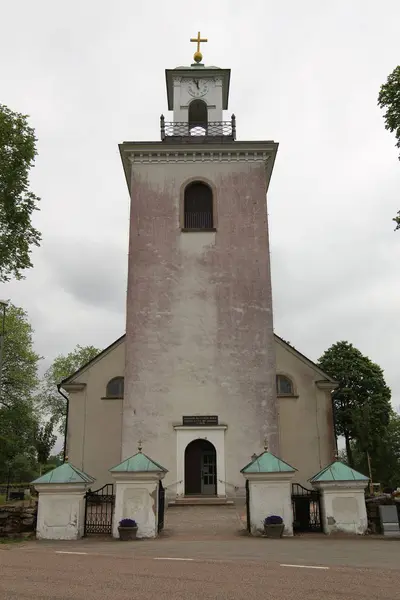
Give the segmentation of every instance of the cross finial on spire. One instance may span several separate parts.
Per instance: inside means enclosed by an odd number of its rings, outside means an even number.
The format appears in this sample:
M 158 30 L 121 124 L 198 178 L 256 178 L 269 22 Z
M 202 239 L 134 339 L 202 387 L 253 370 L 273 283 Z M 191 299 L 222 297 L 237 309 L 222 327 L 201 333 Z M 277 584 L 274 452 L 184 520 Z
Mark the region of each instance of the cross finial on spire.
M 205 38 L 201 38 L 200 32 L 198 32 L 198 34 L 197 38 L 191 38 L 190 41 L 193 42 L 197 43 L 197 50 L 194 54 L 194 60 L 196 63 L 200 63 L 203 57 L 203 56 L 200 50 L 200 43 L 204 43 L 209 41 Z
M 264 451 L 267 452 L 268 450 L 268 440 L 266 436 L 264 438 Z
M 143 445 L 141 440 L 139 440 L 138 443 L 138 452 L 141 453 L 142 451 Z

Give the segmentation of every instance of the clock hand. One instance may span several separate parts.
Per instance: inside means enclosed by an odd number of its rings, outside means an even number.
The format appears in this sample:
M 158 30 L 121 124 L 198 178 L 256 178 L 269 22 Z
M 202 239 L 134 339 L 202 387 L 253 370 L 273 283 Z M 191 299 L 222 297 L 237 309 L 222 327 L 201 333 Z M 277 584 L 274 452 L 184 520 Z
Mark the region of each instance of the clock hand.
M 196 85 L 197 89 L 199 89 L 199 81 L 198 80 L 194 80 L 194 81 Z

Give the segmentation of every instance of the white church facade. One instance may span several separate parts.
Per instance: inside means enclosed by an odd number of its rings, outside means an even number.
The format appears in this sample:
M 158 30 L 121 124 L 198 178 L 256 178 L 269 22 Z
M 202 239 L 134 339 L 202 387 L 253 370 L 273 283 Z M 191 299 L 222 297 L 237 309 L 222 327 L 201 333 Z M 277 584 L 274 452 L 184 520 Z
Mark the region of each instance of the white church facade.
M 121 143 L 120 152 L 131 202 L 126 333 L 89 363 L 62 382 L 62 388 L 69 394 L 66 445 L 69 463 L 94 477 L 99 487 L 112 481 L 109 470 L 136 452 L 140 439 L 144 452 L 168 470 L 163 483 L 168 497 L 213 496 L 228 498 L 244 489 L 244 478 L 239 471 L 261 451 L 267 438 L 269 450 L 297 469 L 294 481 L 307 487 L 310 478 L 334 460 L 336 448 L 331 393 L 336 383 L 293 347 L 274 334 L 267 211 L 267 194 L 278 148 L 274 141 L 237 141 L 236 118 L 223 119 L 229 102 L 230 70 L 204 66 L 196 52 L 194 65 L 166 70 L 167 102 L 173 114 L 170 123 L 161 117 L 161 141 Z

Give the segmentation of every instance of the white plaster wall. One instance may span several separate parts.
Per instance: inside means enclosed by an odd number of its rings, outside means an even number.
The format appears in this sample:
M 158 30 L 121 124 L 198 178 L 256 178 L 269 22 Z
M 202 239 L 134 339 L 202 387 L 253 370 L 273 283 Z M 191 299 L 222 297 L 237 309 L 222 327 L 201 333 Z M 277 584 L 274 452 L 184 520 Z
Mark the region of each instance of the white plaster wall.
M 216 449 L 217 469 L 217 495 L 222 497 L 226 495 L 225 472 L 225 433 L 226 427 L 201 427 L 197 428 L 193 427 L 176 427 L 177 455 L 177 474 L 176 495 L 183 496 L 185 489 L 185 463 L 184 458 L 185 454 L 185 450 L 189 443 L 197 439 L 204 439 L 212 443 Z M 173 488 L 172 492 L 167 489 L 167 496 L 173 496 L 175 492 Z
M 127 518 L 134 519 L 138 524 L 137 538 L 152 538 L 157 536 L 158 495 L 158 480 L 156 481 L 117 481 L 115 491 L 115 505 L 113 523 L 113 537 L 119 538 L 118 526 L 121 519 Z
M 291 498 L 291 481 L 249 481 L 250 491 L 250 513 L 251 531 L 253 535 L 264 531 L 264 527 L 263 523 L 265 518 L 271 515 L 281 516 L 285 524 L 284 536 L 289 536 L 293 535 L 293 514 Z
M 38 539 L 69 540 L 76 540 L 83 536 L 84 530 L 84 524 L 85 506 L 84 493 L 80 492 L 75 493 L 71 492 L 65 493 L 39 493 L 38 511 L 37 522 L 37 530 L 36 534 Z
M 364 489 L 338 488 L 323 489 L 321 497 L 321 506 L 323 526 L 324 532 L 328 534 L 336 532 L 342 532 L 362 535 L 367 531 L 368 523 L 365 500 Z

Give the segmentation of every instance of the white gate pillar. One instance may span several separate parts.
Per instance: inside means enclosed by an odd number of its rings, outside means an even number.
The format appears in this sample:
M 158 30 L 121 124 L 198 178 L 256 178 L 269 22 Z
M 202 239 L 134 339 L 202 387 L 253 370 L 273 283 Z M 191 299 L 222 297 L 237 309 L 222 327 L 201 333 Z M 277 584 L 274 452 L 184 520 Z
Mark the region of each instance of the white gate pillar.
M 85 494 L 88 486 L 93 483 L 95 479 L 66 462 L 32 482 L 39 495 L 36 535 L 38 539 L 69 540 L 76 540 L 83 536 L 84 532 L 85 504 Z
M 135 520 L 138 526 L 137 538 L 153 538 L 158 536 L 158 522 L 160 509 L 159 500 L 159 490 L 161 482 L 168 471 L 143 453 L 139 442 L 139 450 L 136 454 L 114 467 L 110 471 L 116 483 L 115 504 L 113 523 L 113 538 L 119 538 L 118 526 L 121 520 L 127 518 Z
M 268 446 L 264 445 L 264 452 L 243 468 L 241 472 L 249 483 L 248 495 L 248 514 L 250 518 L 250 533 L 255 536 L 262 535 L 264 528 L 264 518 L 273 515 L 279 516 L 283 519 L 284 527 L 284 536 L 293 536 L 293 514 L 291 498 L 291 482 L 295 473 L 296 469 L 266 450 Z
M 365 534 L 368 527 L 368 522 L 365 499 L 365 490 L 370 479 L 340 461 L 334 461 L 310 479 L 310 483 L 321 492 L 321 506 L 323 530 L 327 534 L 338 532 L 358 534 Z

